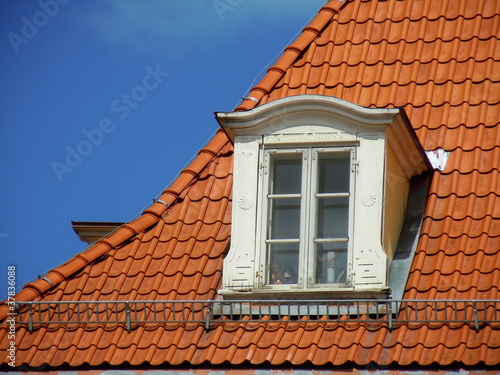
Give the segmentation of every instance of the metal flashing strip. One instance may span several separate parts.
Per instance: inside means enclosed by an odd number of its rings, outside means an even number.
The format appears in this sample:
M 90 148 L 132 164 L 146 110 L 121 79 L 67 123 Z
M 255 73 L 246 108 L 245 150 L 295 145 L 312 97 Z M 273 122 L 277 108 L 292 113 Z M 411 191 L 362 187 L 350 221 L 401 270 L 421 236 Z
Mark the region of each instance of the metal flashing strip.
M 169 204 L 162 200 L 154 198 L 153 201 L 155 203 L 159 203 L 165 205 L 168 209 L 169 205 Z
M 410 191 L 408 195 L 408 202 L 403 226 L 389 270 L 389 286 L 391 290 L 391 297 L 397 300 L 402 299 L 415 253 L 417 248 L 426 205 L 427 195 L 428 188 L 430 184 L 430 176 L 427 174 L 413 177 L 410 182 Z
M 39 278 L 45 281 L 52 287 L 55 285 L 47 278 L 43 276 L 44 277 L 41 277 Z

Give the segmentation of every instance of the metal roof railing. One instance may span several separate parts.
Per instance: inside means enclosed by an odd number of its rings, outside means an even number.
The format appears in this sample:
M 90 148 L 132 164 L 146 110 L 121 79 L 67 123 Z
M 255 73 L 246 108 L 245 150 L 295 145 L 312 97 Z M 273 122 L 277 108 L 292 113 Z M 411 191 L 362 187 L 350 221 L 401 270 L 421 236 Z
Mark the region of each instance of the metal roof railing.
M 500 300 L 381 300 L 367 299 L 357 300 L 344 299 L 340 300 L 222 300 L 134 301 L 85 301 L 15 302 L 15 313 L 10 316 L 15 316 L 16 326 L 25 325 L 30 332 L 42 326 L 64 325 L 68 326 L 93 325 L 123 325 L 129 332 L 138 325 L 193 324 L 203 324 L 208 331 L 214 324 L 278 322 L 276 323 L 297 323 L 323 322 L 344 324 L 351 323 L 358 323 L 386 325 L 390 330 L 404 324 L 413 326 L 418 325 L 438 326 L 443 325 L 469 325 L 478 330 L 485 325 L 500 324 Z

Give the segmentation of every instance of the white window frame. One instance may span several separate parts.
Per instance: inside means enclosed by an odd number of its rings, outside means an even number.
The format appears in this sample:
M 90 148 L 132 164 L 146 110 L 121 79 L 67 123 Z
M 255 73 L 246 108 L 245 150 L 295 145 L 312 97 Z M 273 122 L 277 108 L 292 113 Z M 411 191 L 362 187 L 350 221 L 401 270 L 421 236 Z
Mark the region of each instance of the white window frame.
M 276 148 L 262 148 L 260 155 L 262 162 L 260 177 L 261 192 L 258 207 L 258 217 L 260 221 L 258 239 L 260 266 L 258 285 L 260 289 L 282 290 L 287 289 L 327 289 L 352 287 L 352 277 L 354 230 L 355 193 L 356 169 L 356 146 L 333 146 L 319 147 L 315 145 L 305 145 L 305 147 L 295 148 L 286 147 Z M 322 152 L 326 154 L 349 152 L 350 165 L 349 182 L 349 193 L 348 233 L 346 238 L 347 248 L 346 283 L 316 283 L 316 247 L 320 242 L 329 243 L 334 241 L 319 241 L 316 237 L 318 221 L 317 217 L 318 201 L 317 193 L 319 156 Z M 268 239 L 269 198 L 270 184 L 273 177 L 271 173 L 272 159 L 277 155 L 292 155 L 300 152 L 302 162 L 300 227 L 298 276 L 296 284 L 272 284 L 269 279 L 270 270 L 268 245 L 272 240 Z

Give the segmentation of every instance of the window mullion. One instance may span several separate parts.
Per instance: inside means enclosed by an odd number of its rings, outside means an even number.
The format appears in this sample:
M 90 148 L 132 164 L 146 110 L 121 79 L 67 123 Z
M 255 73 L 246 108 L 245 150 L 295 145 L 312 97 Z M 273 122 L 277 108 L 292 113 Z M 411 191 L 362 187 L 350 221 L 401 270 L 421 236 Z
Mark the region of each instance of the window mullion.
M 312 148 L 308 150 L 310 155 L 307 165 L 307 176 L 305 196 L 305 209 L 307 212 L 307 220 L 304 224 L 305 233 L 304 238 L 304 256 L 305 272 L 304 277 L 307 287 L 312 287 L 314 283 L 315 251 L 315 247 L 314 240 L 316 236 L 316 221 L 317 213 L 316 208 L 315 195 L 317 188 L 317 167 L 318 153 L 316 149 Z
M 310 220 L 309 216 L 310 214 L 308 208 L 308 193 L 309 170 L 308 166 L 310 162 L 311 157 L 309 149 L 304 149 L 302 156 L 303 163 L 302 164 L 303 171 L 302 169 L 301 194 L 302 192 L 301 201 L 301 213 L 300 236 L 300 251 L 299 274 L 299 278 L 298 283 L 300 287 L 307 286 L 307 265 L 308 267 L 307 259 L 308 239 L 309 237 L 307 224 Z
M 349 218 L 349 224 L 350 222 L 349 231 L 348 254 L 347 275 L 347 279 L 346 277 L 347 284 L 354 285 L 353 275 L 354 253 L 354 249 L 355 237 L 354 232 L 355 206 L 355 196 L 354 192 L 356 191 L 356 175 L 358 172 L 357 154 L 356 153 L 357 149 L 353 147 L 350 151 L 351 159 L 350 179 Z

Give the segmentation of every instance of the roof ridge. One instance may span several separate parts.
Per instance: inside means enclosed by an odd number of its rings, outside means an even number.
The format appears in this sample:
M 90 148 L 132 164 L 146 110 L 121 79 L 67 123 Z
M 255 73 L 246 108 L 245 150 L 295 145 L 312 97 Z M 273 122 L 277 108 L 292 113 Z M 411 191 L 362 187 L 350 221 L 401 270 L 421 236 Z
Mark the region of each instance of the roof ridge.
M 321 8 L 317 15 L 308 26 L 304 28 L 302 34 L 290 45 L 286 47 L 282 55 L 276 63 L 269 69 L 267 73 L 257 85 L 252 88 L 249 95 L 236 109 L 236 111 L 244 111 L 252 109 L 257 106 L 263 96 L 269 93 L 279 80 L 283 77 L 287 70 L 317 37 L 339 11 L 350 0 L 329 0 L 329 2 Z
M 179 176 L 175 180 L 150 207 L 144 210 L 141 216 L 128 223 L 124 224 L 111 233 L 76 255 L 61 265 L 52 269 L 43 277 L 24 286 L 22 290 L 13 297 L 16 302 L 26 302 L 34 299 L 60 283 L 110 250 L 118 246 L 159 221 L 161 217 L 179 197 L 184 190 L 190 187 L 194 178 L 201 173 L 206 166 L 218 155 L 229 140 L 222 130 L 218 130 L 216 134 L 208 144 L 198 152 L 198 155 L 189 166 L 182 170 Z M 2 301 L 0 307 L 0 322 L 8 316 L 9 308 L 6 301 Z

